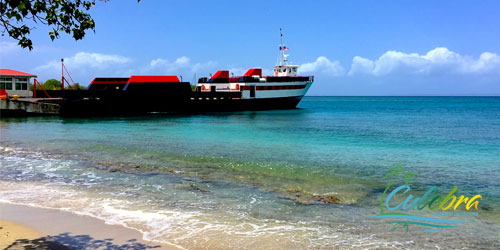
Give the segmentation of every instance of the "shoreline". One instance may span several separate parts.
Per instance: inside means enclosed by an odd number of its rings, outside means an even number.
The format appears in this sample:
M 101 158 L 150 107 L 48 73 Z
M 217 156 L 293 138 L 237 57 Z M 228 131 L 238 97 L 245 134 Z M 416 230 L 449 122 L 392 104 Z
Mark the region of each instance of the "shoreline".
M 165 249 L 172 250 L 181 248 L 163 243 L 147 241 L 142 238 L 142 234 L 136 230 L 117 225 L 110 225 L 99 219 L 88 216 L 74 214 L 69 212 L 52 209 L 34 207 L 27 205 L 23 205 L 4 203 L 0 203 L 0 226 L 1 248 L 3 249 L 10 246 L 15 248 L 28 246 L 40 249 L 68 249 L 72 247 L 79 249 L 115 248 L 120 249 Z

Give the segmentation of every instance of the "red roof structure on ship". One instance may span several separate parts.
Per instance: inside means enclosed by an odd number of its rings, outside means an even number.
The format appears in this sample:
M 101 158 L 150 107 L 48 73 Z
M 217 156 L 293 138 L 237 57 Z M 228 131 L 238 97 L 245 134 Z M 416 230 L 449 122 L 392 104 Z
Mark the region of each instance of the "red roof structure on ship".
M 123 85 L 127 83 L 129 79 L 130 78 L 120 77 L 95 77 L 90 84 L 123 84 Z
M 178 77 L 176 76 L 131 76 L 128 81 L 128 83 L 141 83 L 162 82 L 180 82 Z
M 31 74 L 24 72 L 8 69 L 0 69 L 0 75 L 4 75 L 17 76 L 25 76 L 36 77 L 36 75 Z
M 210 78 L 213 79 L 228 78 L 229 78 L 229 71 L 228 71 L 220 70 L 222 71 L 218 71 Z
M 262 77 L 262 69 L 258 68 L 251 68 L 253 69 L 249 69 L 244 75 L 245 76 L 250 76 L 259 75 L 257 76 Z

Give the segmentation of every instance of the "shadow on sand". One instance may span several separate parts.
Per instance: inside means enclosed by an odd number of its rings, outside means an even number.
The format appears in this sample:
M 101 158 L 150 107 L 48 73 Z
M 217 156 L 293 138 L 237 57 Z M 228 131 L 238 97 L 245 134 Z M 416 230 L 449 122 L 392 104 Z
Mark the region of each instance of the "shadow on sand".
M 102 240 L 98 240 L 94 239 L 88 235 L 72 235 L 69 233 L 64 233 L 53 236 L 42 237 L 30 240 L 26 239 L 18 239 L 4 249 L 47 249 L 56 250 L 79 249 L 105 249 L 128 250 L 139 250 L 155 248 L 160 248 L 160 246 L 147 245 L 139 242 L 135 239 L 128 240 L 126 244 L 120 245 L 114 244 L 112 239 L 110 238 Z

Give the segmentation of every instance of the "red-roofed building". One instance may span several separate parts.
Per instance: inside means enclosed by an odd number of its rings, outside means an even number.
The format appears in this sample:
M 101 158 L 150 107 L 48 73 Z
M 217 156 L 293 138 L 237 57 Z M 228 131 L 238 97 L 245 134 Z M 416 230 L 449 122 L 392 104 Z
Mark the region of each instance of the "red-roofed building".
M 15 95 L 24 96 L 30 96 L 32 95 L 29 89 L 30 78 L 36 78 L 37 76 L 35 75 L 19 71 L 8 69 L 0 69 L 0 89 L 5 89 L 9 96 Z

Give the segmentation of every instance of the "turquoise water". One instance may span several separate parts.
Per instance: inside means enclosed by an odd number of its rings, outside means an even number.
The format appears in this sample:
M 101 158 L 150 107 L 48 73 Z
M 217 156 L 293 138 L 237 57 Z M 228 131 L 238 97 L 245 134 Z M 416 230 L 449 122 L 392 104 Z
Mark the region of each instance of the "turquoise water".
M 319 248 L 323 247 L 354 248 L 381 247 L 385 248 L 470 247 L 478 245 L 492 249 L 499 245 L 500 163 L 500 97 L 306 97 L 295 110 L 201 114 L 195 115 L 160 114 L 138 117 L 71 119 L 44 117 L 1 120 L 0 201 L 63 209 L 100 218 L 110 223 L 124 225 L 143 232 L 145 238 L 168 242 L 185 248 L 257 248 Z M 423 237 L 390 231 L 390 225 L 370 218 L 377 212 L 378 199 L 389 181 L 383 176 L 397 163 L 415 173 L 412 188 L 421 193 L 436 184 L 445 195 L 455 184 L 459 188 L 456 194 L 482 195 L 477 223 Z M 449 245 L 440 240 L 458 236 L 464 238 Z M 324 199 L 333 199 L 331 204 Z

